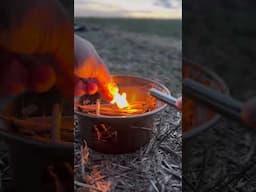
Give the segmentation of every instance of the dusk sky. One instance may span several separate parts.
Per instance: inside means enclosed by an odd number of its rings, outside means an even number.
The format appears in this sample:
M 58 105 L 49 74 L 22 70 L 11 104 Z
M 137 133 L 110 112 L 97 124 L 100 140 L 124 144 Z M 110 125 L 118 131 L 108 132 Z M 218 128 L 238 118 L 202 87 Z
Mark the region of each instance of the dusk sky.
M 74 0 L 75 4 L 75 17 L 81 16 L 86 17 L 121 17 L 144 18 L 162 18 L 169 19 L 176 18 L 181 19 L 182 15 L 182 11 L 181 7 L 182 1 L 180 0 Z

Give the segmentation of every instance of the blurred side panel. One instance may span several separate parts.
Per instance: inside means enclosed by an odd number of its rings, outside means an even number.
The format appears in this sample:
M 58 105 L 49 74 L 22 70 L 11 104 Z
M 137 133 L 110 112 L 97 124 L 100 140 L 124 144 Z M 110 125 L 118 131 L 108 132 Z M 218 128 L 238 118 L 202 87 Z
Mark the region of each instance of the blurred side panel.
M 255 67 L 256 51 L 255 46 L 256 40 L 255 36 L 256 28 L 253 19 L 256 15 L 255 8 L 255 1 L 248 1 L 230 0 L 222 1 L 218 0 L 212 1 L 200 1 L 183 0 L 183 80 L 189 78 L 226 96 L 227 101 L 236 101 L 231 104 L 220 99 L 220 104 L 217 108 L 223 108 L 219 112 L 214 107 L 201 103 L 210 92 L 205 92 L 205 95 L 199 100 L 192 96 L 183 84 L 183 94 L 184 98 L 183 113 L 183 191 L 205 191 L 209 192 L 218 191 L 256 191 L 255 176 L 256 171 L 255 146 L 256 129 L 248 127 L 255 127 L 255 121 L 256 71 Z M 226 110 L 235 111 L 236 117 L 228 115 L 222 111 L 224 107 Z M 220 97 L 216 97 L 209 100 L 211 103 Z M 254 98 L 254 102 L 245 103 Z
M 9 0 L 0 3 L 0 61 L 1 65 L 0 76 L 0 192 L 16 192 L 21 191 L 32 192 L 36 191 L 41 192 L 69 192 L 73 191 L 73 143 L 74 139 L 73 134 L 73 63 L 74 59 L 73 46 L 73 0 L 27 0 L 23 1 L 15 0 Z

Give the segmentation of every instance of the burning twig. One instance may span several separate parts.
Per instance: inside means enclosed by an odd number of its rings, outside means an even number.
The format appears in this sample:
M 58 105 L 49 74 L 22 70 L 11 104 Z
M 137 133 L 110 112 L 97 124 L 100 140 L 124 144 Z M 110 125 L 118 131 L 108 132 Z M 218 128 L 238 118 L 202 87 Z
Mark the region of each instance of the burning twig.
M 145 103 L 143 102 L 138 102 L 134 103 L 125 108 L 119 109 L 116 105 L 112 104 L 101 104 L 100 107 L 100 114 L 103 115 L 115 116 L 126 115 L 131 115 L 140 114 L 144 113 L 149 110 Z M 84 105 L 79 105 L 78 103 L 77 107 L 84 112 L 88 113 L 97 111 L 99 107 L 98 105 L 100 104 Z

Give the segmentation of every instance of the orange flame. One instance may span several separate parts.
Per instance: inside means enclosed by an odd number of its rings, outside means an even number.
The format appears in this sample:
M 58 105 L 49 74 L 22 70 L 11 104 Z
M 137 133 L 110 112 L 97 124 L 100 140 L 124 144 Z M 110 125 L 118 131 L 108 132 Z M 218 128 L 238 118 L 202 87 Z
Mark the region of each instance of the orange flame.
M 109 84 L 108 87 L 108 91 L 109 89 L 110 93 L 113 97 L 112 101 L 109 103 L 114 104 L 116 104 L 118 107 L 119 108 L 121 109 L 129 106 L 129 104 L 126 98 L 126 93 L 122 93 L 122 94 L 119 93 L 119 89 L 116 85 L 112 84 Z

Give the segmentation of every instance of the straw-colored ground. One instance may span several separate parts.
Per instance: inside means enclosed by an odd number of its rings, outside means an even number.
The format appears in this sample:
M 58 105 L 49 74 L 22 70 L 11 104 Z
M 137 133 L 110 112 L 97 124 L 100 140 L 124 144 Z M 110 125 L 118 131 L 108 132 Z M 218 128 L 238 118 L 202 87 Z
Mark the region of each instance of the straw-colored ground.
M 87 148 L 84 149 L 84 157 L 86 160 L 81 167 L 81 148 L 80 144 L 79 131 L 77 131 L 75 153 L 75 180 L 81 183 L 76 183 L 76 191 L 100 191 L 104 192 L 109 191 L 113 192 L 122 191 L 165 191 L 180 192 L 182 183 L 181 178 L 182 171 L 181 164 L 182 153 L 181 152 L 181 128 L 180 124 L 181 118 L 181 114 L 174 109 L 169 107 L 169 108 L 156 117 L 154 135 L 149 145 L 134 153 L 122 155 L 106 155 L 99 153 Z M 111 73 L 126 74 L 132 74 L 148 78 L 159 81 L 168 87 L 172 93 L 176 97 L 181 95 L 181 40 L 168 37 L 162 38 L 158 36 L 139 34 L 97 26 L 99 30 L 89 30 L 96 27 L 88 24 L 89 32 L 77 33 L 92 42 L 110 69 Z M 83 184 L 83 188 L 78 186 Z

